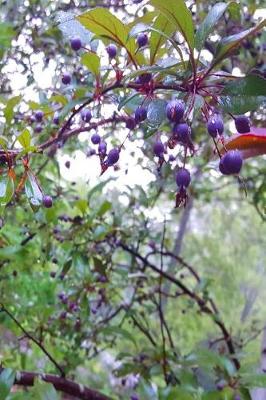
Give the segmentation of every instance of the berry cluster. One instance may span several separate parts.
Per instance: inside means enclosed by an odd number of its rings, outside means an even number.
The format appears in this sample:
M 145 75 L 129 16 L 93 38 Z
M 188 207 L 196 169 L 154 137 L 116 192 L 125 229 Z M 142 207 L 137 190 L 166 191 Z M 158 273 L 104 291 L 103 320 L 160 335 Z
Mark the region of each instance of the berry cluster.
M 153 146 L 153 152 L 158 161 L 159 169 L 166 162 L 172 162 L 176 161 L 176 157 L 172 153 L 165 159 L 165 154 L 167 154 L 167 148 L 173 149 L 178 145 L 184 147 L 184 157 L 181 165 L 177 167 L 175 178 L 177 187 L 176 202 L 176 206 L 185 205 L 188 197 L 187 190 L 191 182 L 191 176 L 187 164 L 188 153 L 193 156 L 195 152 L 192 136 L 191 126 L 188 117 L 189 111 L 189 107 L 186 103 L 186 96 L 182 99 L 176 98 L 169 101 L 166 106 L 165 111 L 165 120 L 171 124 L 170 134 L 167 143 L 163 143 L 158 134 Z M 225 175 L 239 174 L 242 167 L 243 161 L 241 152 L 237 150 L 227 150 L 225 144 L 224 135 L 224 123 L 221 114 L 213 107 L 209 105 L 207 112 L 202 110 L 206 121 L 206 130 L 214 142 L 217 153 L 220 157 L 219 168 L 220 172 Z M 133 82 L 135 88 L 140 94 L 144 94 L 145 98 L 141 105 L 136 108 L 133 116 L 125 115 L 122 119 L 125 123 L 127 129 L 131 131 L 148 119 L 148 107 L 150 99 L 154 97 L 153 89 L 156 78 L 151 72 L 142 72 Z M 97 151 L 94 149 L 89 149 L 88 156 L 97 154 L 100 160 L 102 173 L 119 161 L 122 145 L 111 149 L 107 152 L 107 144 L 96 131 L 91 137 L 91 141 L 94 146 L 98 146 Z M 118 68 L 117 60 L 118 54 L 118 49 L 115 44 L 111 43 L 106 47 L 106 52 L 109 58 L 111 67 L 115 69 L 117 82 L 119 84 L 123 74 Z M 241 135 L 250 132 L 250 122 L 248 117 L 242 115 L 234 117 L 236 129 Z M 31 122 L 36 124 L 34 130 L 38 133 L 42 131 L 42 123 L 44 116 L 43 111 L 37 110 L 31 119 Z M 149 39 L 147 33 L 140 33 L 136 39 L 137 51 L 144 49 L 149 43 Z M 87 108 L 83 108 L 80 113 L 80 117 L 84 124 L 90 123 L 93 117 L 91 110 Z M 74 51 L 78 52 L 83 46 L 80 38 L 74 37 L 70 42 L 70 46 Z M 64 72 L 61 79 L 64 85 L 69 85 L 73 79 L 69 72 Z M 60 116 L 57 110 L 52 120 L 55 125 L 60 125 Z M 45 195 L 43 202 L 45 207 L 51 207 L 52 199 Z M 66 163 L 66 167 L 70 169 L 70 163 Z M 100 95 L 94 99 L 100 99 Z

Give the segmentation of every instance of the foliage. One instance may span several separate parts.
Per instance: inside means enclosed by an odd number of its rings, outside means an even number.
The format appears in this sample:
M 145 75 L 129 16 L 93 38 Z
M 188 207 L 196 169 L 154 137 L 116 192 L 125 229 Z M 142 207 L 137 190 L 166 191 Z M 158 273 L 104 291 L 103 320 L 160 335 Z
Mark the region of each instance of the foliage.
M 180 0 L 62 2 L 43 0 L 24 2 L 12 0 L 3 4 L 0 32 L 0 66 L 2 75 L 0 103 L 1 120 L 0 155 L 1 168 L 0 189 L 1 230 L 0 237 L 0 321 L 1 337 L 0 400 L 31 399 L 64 399 L 63 393 L 86 399 L 145 399 L 172 400 L 250 399 L 251 388 L 266 387 L 265 375 L 258 372 L 259 356 L 258 338 L 264 325 L 265 269 L 262 262 L 265 257 L 265 167 L 263 163 L 266 150 L 262 111 L 266 96 L 265 72 L 262 59 L 265 21 L 256 19 L 256 2 L 187 2 Z M 245 113 L 248 130 L 234 135 L 236 117 Z M 222 165 L 228 154 L 232 155 L 234 164 Z M 21 389 L 13 393 L 14 383 Z M 236 163 L 238 156 L 241 161 L 240 169 Z

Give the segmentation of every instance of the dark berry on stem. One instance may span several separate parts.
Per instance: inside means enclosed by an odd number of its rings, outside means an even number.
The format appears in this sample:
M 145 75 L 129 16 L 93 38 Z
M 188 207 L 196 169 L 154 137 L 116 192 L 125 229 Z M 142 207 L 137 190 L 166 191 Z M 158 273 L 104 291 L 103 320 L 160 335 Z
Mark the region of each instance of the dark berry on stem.
M 117 54 L 117 49 L 116 45 L 112 44 L 111 44 L 107 46 L 106 49 L 107 52 L 110 58 L 115 58 Z
M 91 142 L 96 145 L 97 144 L 99 144 L 101 140 L 101 138 L 99 134 L 96 133 L 92 135 L 91 138 Z
M 59 119 L 59 115 L 56 111 L 53 118 L 53 123 L 57 125 L 59 125 L 60 121 Z
M 133 130 L 136 126 L 136 123 L 134 118 L 130 117 L 126 120 L 126 126 L 129 130 Z
M 39 110 L 38 109 L 35 113 L 35 117 L 36 121 L 41 122 L 43 118 L 44 114 L 43 111 Z
M 70 162 L 68 159 L 65 163 L 65 167 L 69 169 L 70 167 Z
M 219 168 L 221 172 L 222 173 L 226 175 L 235 174 L 239 174 L 240 171 L 242 167 L 243 161 L 243 159 L 240 151 L 236 150 L 229 150 L 228 152 L 223 155 L 220 161 Z
M 140 400 L 138 396 L 134 394 L 132 396 L 131 394 L 130 400 Z
M 85 122 L 89 122 L 91 120 L 92 116 L 92 114 L 90 110 L 88 109 L 86 110 L 82 110 L 81 115 L 82 120 Z
M 76 38 L 71 39 L 70 45 L 71 43 L 71 48 L 75 51 L 81 50 L 79 49 L 82 47 L 82 43 L 80 38 L 78 37 L 74 37 Z
M 148 37 L 146 33 L 140 33 L 137 38 L 137 43 L 139 47 L 143 47 L 147 45 L 148 43 Z
M 98 151 L 101 155 L 105 155 L 107 150 L 107 146 L 106 142 L 100 142 L 99 146 L 98 147 Z
M 187 123 L 179 123 L 174 126 L 173 134 L 175 139 L 185 144 L 186 143 L 188 143 L 189 139 L 189 135 L 190 131 L 189 126 Z
M 214 138 L 218 135 L 216 134 L 222 135 L 224 130 L 224 126 L 223 121 L 220 115 L 216 114 L 214 114 L 208 121 L 207 125 L 208 133 Z
M 176 176 L 176 182 L 177 186 L 181 188 L 185 188 L 188 187 L 191 181 L 191 179 L 190 172 L 185 168 L 181 168 L 177 171 Z
M 162 157 L 162 156 L 164 152 L 164 147 L 163 143 L 159 140 L 155 142 L 153 148 L 154 154 L 158 157 Z
M 66 85 L 70 84 L 71 82 L 71 75 L 67 72 L 65 72 L 62 76 L 62 83 Z
M 152 78 L 152 74 L 150 73 L 144 73 L 138 76 L 138 82 L 136 83 L 142 84 L 146 84 L 150 82 Z
M 115 148 L 110 150 L 107 156 L 107 165 L 110 166 L 114 165 L 119 159 L 120 151 L 118 148 Z
M 37 124 L 34 128 L 34 132 L 37 133 L 43 132 L 42 131 L 43 127 L 41 126 L 43 125 Z
M 141 106 L 140 106 L 136 109 L 135 114 L 135 122 L 138 123 L 142 122 L 143 121 L 147 118 L 147 109 L 145 107 Z
M 175 161 L 175 156 L 171 154 L 169 157 L 169 162 L 171 162 Z
M 248 117 L 244 115 L 240 115 L 242 116 L 237 116 L 235 119 L 235 125 L 238 132 L 242 134 L 250 132 L 250 121 Z
M 173 100 L 169 102 L 166 107 L 166 114 L 168 119 L 173 122 L 179 122 L 183 116 L 185 111 L 185 105 L 183 101 L 179 100 Z
M 46 208 L 51 208 L 53 204 L 53 201 L 51 196 L 47 195 L 46 194 L 43 198 L 43 206 Z

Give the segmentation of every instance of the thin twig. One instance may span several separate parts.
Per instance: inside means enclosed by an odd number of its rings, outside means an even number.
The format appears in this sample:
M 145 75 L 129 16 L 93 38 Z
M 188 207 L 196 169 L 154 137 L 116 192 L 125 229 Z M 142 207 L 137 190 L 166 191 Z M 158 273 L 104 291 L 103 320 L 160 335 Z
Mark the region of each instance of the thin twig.
M 59 371 L 61 375 L 61 377 L 65 378 L 65 373 L 63 369 L 62 368 L 53 357 L 45 348 L 41 343 L 28 332 L 25 329 L 20 323 L 6 308 L 2 303 L 0 307 L 0 312 L 2 312 L 6 313 L 9 317 L 20 329 L 26 336 L 29 339 L 36 344 L 49 359 Z

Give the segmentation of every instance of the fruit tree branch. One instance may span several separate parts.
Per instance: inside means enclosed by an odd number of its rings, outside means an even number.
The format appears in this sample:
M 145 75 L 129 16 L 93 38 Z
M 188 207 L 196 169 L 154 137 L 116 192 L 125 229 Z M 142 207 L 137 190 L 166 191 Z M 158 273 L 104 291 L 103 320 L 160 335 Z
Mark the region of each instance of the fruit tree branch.
M 60 391 L 66 394 L 71 395 L 78 399 L 85 400 L 111 400 L 111 398 L 104 395 L 94 390 L 82 385 L 67 379 L 55 375 L 47 374 L 43 374 L 24 371 L 20 371 L 22 372 L 17 372 L 14 384 L 21 386 L 28 387 L 34 385 L 34 379 L 38 378 L 45 382 L 51 383 L 57 391 Z M 4 369 L 0 367 L 0 373 L 4 371 Z

